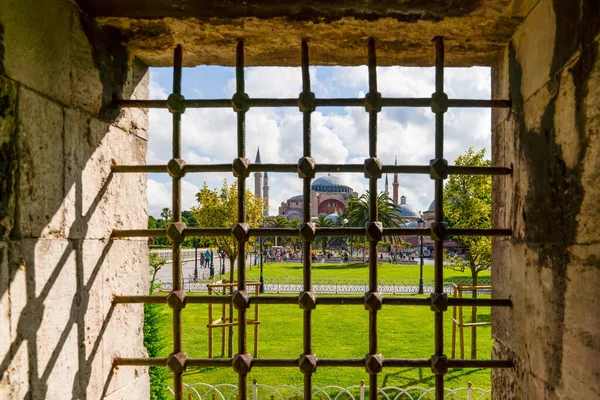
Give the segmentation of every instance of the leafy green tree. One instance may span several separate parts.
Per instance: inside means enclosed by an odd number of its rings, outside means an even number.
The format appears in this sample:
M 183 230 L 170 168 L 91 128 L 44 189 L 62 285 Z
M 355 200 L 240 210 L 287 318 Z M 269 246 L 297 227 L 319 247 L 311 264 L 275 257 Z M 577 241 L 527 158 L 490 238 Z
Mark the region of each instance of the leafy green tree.
M 333 222 L 324 214 L 319 214 L 314 224 L 318 227 L 333 227 Z M 316 241 L 322 249 L 323 257 L 325 257 L 327 244 L 331 241 L 331 237 L 327 236 L 316 236 Z
M 450 175 L 444 190 L 444 209 L 449 225 L 456 228 L 470 228 L 487 229 L 491 228 L 491 211 L 492 197 L 491 176 L 483 175 Z M 478 285 L 478 276 L 481 271 L 491 269 L 491 237 L 458 236 L 454 238 L 466 247 L 465 259 L 457 258 L 448 267 L 452 269 L 462 271 L 470 268 L 472 279 L 472 285 Z M 472 166 L 487 167 L 491 166 L 491 161 L 485 159 L 486 149 L 476 151 L 470 147 L 465 154 L 458 157 L 455 161 L 456 166 Z M 472 327 L 471 350 L 471 358 L 476 358 L 476 327 Z M 477 308 L 472 306 L 472 322 L 477 322 Z M 477 290 L 472 290 L 472 297 L 477 298 Z
M 199 205 L 190 209 L 191 213 L 198 223 L 199 227 L 213 228 L 220 227 L 232 228 L 237 222 L 238 217 L 237 206 L 237 200 L 238 194 L 237 183 L 230 185 L 224 179 L 221 189 L 210 189 L 205 182 L 196 196 Z M 262 220 L 263 205 L 264 201 L 246 189 L 246 221 L 252 227 L 258 227 Z M 238 250 L 238 244 L 229 234 L 228 236 L 211 238 L 211 244 L 217 246 L 222 252 L 226 253 L 230 263 L 230 281 L 234 282 L 234 270 L 235 262 Z M 233 347 L 233 329 L 229 326 L 228 335 L 228 357 L 232 357 Z M 246 245 L 251 246 L 255 243 L 255 238 L 252 238 Z M 233 316 L 233 310 L 230 302 L 229 314 Z
M 266 217 L 264 222 L 265 226 L 272 228 L 287 228 L 291 227 L 290 221 L 285 218 L 281 216 L 273 216 L 269 217 Z M 291 237 L 274 237 L 274 242 L 280 245 L 285 246 L 291 244 Z

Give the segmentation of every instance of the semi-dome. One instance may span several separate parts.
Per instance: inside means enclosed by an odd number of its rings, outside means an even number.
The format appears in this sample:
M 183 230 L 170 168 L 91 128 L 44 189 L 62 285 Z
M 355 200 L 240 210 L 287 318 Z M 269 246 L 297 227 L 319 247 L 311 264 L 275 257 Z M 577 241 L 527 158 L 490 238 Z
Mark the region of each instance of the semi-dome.
M 313 181 L 311 188 L 313 191 L 320 192 L 341 192 L 352 193 L 352 188 L 343 184 L 340 178 L 336 176 L 328 175 L 319 178 Z
M 326 215 L 326 217 L 325 218 L 332 222 L 334 224 L 336 224 L 339 218 L 339 215 L 336 213 L 331 213 L 333 214 Z
M 416 208 L 411 205 L 407 204 L 400 204 L 397 206 L 400 212 L 400 217 L 403 218 L 417 218 L 421 217 L 419 212 Z
M 435 211 L 435 200 L 433 200 L 430 205 L 428 209 L 428 211 Z
M 419 228 L 418 222 L 415 220 L 412 221 L 406 224 L 405 225 L 406 228 Z

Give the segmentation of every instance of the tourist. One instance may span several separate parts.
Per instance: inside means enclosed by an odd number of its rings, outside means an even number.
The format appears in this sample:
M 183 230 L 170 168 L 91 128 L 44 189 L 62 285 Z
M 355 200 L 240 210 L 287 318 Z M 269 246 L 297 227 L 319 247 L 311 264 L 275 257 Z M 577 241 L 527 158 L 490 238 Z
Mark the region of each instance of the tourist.
M 204 259 L 205 261 L 206 267 L 210 267 L 211 261 L 211 253 L 207 250 L 204 255 Z M 202 261 L 202 258 L 201 259 Z
M 200 265 L 202 269 L 205 265 L 205 254 L 202 252 L 201 251 L 200 258 Z

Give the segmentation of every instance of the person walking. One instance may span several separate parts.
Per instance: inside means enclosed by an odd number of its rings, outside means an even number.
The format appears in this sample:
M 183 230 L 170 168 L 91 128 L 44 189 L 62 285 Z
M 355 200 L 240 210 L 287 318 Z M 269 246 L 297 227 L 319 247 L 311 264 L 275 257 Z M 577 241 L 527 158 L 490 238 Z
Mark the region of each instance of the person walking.
M 204 268 L 205 264 L 205 253 L 201 252 L 200 258 L 200 262 L 201 268 Z
M 207 267 L 210 267 L 211 259 L 211 253 L 207 250 L 204 255 L 204 257 L 205 263 Z

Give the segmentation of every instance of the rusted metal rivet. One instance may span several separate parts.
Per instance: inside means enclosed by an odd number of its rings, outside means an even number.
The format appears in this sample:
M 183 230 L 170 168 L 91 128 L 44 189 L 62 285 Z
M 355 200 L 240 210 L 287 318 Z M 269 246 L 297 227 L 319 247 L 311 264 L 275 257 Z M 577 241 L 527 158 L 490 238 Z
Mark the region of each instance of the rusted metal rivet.
M 239 374 L 248 374 L 251 370 L 251 366 L 252 358 L 249 353 L 240 354 L 238 353 L 233 357 L 232 364 L 234 371 Z
M 301 371 L 305 374 L 310 374 L 315 372 L 317 367 L 317 358 L 315 354 L 301 354 L 299 358 L 299 367 Z
M 381 354 L 367 354 L 365 357 L 365 366 L 368 373 L 372 374 L 376 374 L 381 372 L 383 367 L 383 358 Z
M 184 160 L 182 159 L 176 158 L 170 160 L 167 165 L 167 171 L 171 177 L 177 178 L 181 178 L 185 176 L 185 173 L 184 168 L 186 164 Z
M 435 354 L 431 356 L 431 366 L 432 372 L 436 374 L 437 375 L 441 375 L 445 374 L 448 370 L 448 360 L 446 356 L 447 355 L 439 355 Z
M 311 178 L 311 179 L 315 177 L 315 168 L 316 164 L 314 159 L 311 157 L 304 157 L 299 159 L 297 166 L 298 170 L 298 174 L 300 178 Z
M 447 294 L 443 293 L 431 293 L 430 296 L 431 303 L 430 305 L 430 309 L 435 312 L 443 312 L 447 311 L 448 305 L 448 299 Z
M 430 160 L 430 179 L 447 179 L 448 175 L 448 163 L 446 159 L 440 158 Z
M 171 242 L 180 243 L 184 241 L 185 237 L 184 232 L 186 227 L 185 223 L 181 222 L 172 222 L 167 229 L 167 236 Z
M 249 168 L 249 160 L 246 158 L 238 158 L 234 159 L 232 167 L 233 173 L 235 177 L 240 177 L 244 178 L 249 176 L 250 175 Z
M 315 292 L 311 291 L 302 291 L 299 295 L 298 301 L 300 308 L 301 308 L 305 310 L 312 310 L 316 308 L 316 296 Z
M 302 240 L 310 242 L 310 241 L 315 240 L 314 239 L 316 235 L 316 227 L 315 223 L 311 222 L 307 222 L 309 223 L 302 223 L 299 227 L 299 233 Z
M 175 373 L 183 373 L 186 369 L 187 354 L 184 352 L 179 352 L 177 353 L 172 353 L 168 356 L 167 361 L 167 365 L 170 370 Z
M 172 113 L 184 113 L 186 108 L 185 103 L 185 98 L 182 94 L 173 93 L 168 96 L 167 101 L 167 109 Z
M 433 113 L 446 112 L 448 109 L 448 97 L 446 93 L 442 92 L 436 92 L 432 94 L 431 99 L 431 108 Z
M 383 165 L 382 161 L 375 157 L 365 159 L 364 164 L 364 174 L 365 178 L 370 179 L 378 179 L 382 177 Z

